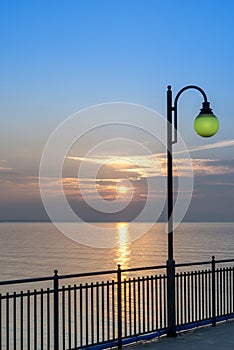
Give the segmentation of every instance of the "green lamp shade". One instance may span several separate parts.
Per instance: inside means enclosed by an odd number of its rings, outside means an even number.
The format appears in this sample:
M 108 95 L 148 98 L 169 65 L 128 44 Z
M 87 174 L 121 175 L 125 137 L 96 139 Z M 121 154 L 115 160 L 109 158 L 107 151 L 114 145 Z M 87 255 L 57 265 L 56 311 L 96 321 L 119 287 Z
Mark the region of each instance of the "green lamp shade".
M 194 128 L 197 134 L 203 137 L 210 137 L 216 134 L 219 128 L 219 122 L 216 116 L 212 114 L 204 114 L 200 113 L 196 118 L 194 122 Z

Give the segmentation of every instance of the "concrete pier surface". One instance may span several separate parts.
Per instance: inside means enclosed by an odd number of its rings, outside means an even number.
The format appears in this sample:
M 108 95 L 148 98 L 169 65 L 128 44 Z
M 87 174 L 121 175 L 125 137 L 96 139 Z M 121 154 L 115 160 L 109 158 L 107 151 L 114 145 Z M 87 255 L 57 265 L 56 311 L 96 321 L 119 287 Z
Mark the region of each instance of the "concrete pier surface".
M 219 324 L 215 327 L 210 326 L 198 328 L 178 334 L 177 338 L 169 338 L 165 336 L 156 339 L 151 341 L 145 342 L 140 342 L 127 346 L 126 348 L 134 350 L 197 350 L 234 350 L 234 321 L 228 321 Z

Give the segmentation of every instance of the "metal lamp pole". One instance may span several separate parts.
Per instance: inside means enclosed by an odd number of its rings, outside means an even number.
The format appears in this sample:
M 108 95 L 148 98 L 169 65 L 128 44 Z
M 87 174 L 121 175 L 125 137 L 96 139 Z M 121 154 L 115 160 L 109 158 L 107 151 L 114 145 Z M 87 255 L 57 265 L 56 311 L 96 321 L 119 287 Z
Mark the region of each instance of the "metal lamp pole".
M 168 86 L 167 93 L 167 193 L 168 239 L 168 249 L 167 272 L 167 305 L 168 327 L 167 335 L 170 337 L 176 337 L 176 325 L 175 294 L 175 261 L 173 255 L 173 182 L 173 144 L 177 143 L 177 103 L 180 96 L 185 90 L 192 89 L 196 89 L 202 94 L 204 101 L 199 114 L 195 120 L 194 125 L 195 130 L 201 137 L 209 137 L 214 135 L 218 130 L 219 126 L 218 119 L 215 117 L 210 108 L 210 104 L 204 91 L 199 87 L 192 84 L 181 89 L 177 94 L 174 101 L 174 105 L 172 105 L 172 93 L 171 86 Z

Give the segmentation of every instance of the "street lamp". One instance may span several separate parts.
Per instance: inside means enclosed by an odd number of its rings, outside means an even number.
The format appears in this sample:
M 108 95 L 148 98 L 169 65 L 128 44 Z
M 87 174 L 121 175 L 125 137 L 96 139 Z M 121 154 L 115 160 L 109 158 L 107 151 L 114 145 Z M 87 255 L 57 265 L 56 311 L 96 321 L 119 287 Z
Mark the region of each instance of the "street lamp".
M 217 133 L 219 126 L 218 120 L 211 110 L 206 94 L 200 87 L 194 85 L 190 85 L 181 89 L 177 94 L 174 101 L 174 107 L 172 104 L 172 93 L 171 86 L 168 86 L 167 93 L 167 203 L 168 225 L 168 249 L 167 272 L 167 304 L 168 326 L 168 330 L 167 335 L 171 337 L 176 337 L 175 306 L 175 263 L 173 255 L 173 157 L 172 148 L 173 144 L 177 143 L 177 109 L 178 99 L 185 90 L 192 89 L 198 90 L 202 94 L 204 101 L 199 114 L 194 121 L 194 129 L 201 137 L 211 137 Z M 172 132 L 172 123 L 174 123 L 174 132 Z M 174 112 L 174 118 L 172 118 Z

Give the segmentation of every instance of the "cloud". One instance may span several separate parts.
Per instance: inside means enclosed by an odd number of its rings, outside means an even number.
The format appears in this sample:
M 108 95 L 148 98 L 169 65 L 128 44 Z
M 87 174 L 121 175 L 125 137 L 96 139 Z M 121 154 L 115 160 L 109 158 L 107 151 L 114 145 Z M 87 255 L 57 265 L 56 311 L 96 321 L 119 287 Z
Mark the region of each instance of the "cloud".
M 189 148 L 189 152 L 193 152 L 197 151 L 213 149 L 219 148 L 230 147 L 234 146 L 234 140 L 224 140 L 215 143 L 202 145 L 200 146 L 193 146 Z M 179 152 L 175 152 L 175 154 L 185 153 L 183 152 L 185 151 L 177 151 Z
M 115 164 L 118 168 L 114 167 L 113 163 L 108 163 L 103 166 L 103 170 L 97 175 L 97 180 L 100 178 L 105 179 L 111 179 L 116 180 L 120 179 L 139 180 L 143 178 L 157 177 L 166 176 L 166 171 L 167 163 L 165 157 L 161 157 L 157 155 L 151 156 L 144 156 L 146 157 L 138 156 L 140 157 L 134 156 L 134 160 L 135 164 L 125 164 L 124 161 L 121 163 Z M 223 161 L 216 159 L 194 158 L 190 160 L 192 161 L 194 175 L 213 175 L 217 174 L 220 175 L 230 173 L 234 173 L 234 163 L 227 161 Z M 174 166 L 174 176 L 191 176 L 191 168 L 189 163 L 187 159 L 181 158 L 176 158 L 176 166 Z M 94 175 L 89 177 L 95 181 Z M 89 158 L 90 165 L 92 164 L 92 160 Z M 94 159 L 94 162 L 101 160 Z
M 222 161 L 215 159 L 193 159 L 193 170 L 196 176 L 197 175 L 217 175 L 234 174 L 234 167 L 232 163 L 227 161 L 226 164 Z
M 8 167 L 0 167 L 0 171 L 9 171 L 14 170 L 12 168 Z
M 0 173 L 8 172 L 6 173 L 13 171 L 13 169 L 14 168 L 10 167 L 4 165 L 8 162 L 4 159 L 3 159 L 1 160 L 0 161 Z
M 153 180 L 159 183 L 163 176 L 166 176 L 166 170 L 167 164 L 166 155 L 161 153 L 155 153 L 148 155 L 136 155 L 123 157 L 113 156 L 98 156 L 89 158 L 72 156 L 67 157 L 68 163 L 64 165 L 69 167 L 63 174 L 62 184 L 66 195 L 80 198 L 81 196 L 79 187 L 87 191 L 87 195 L 95 197 L 94 186 L 104 198 L 114 198 L 116 195 L 116 186 L 123 181 L 130 181 L 134 189 L 139 195 L 146 196 L 146 180 Z M 7 165 L 5 160 L 0 160 L 0 175 L 1 173 L 0 187 L 3 200 L 18 198 L 40 196 L 39 187 L 39 178 L 36 176 L 26 176 L 22 174 L 15 173 L 11 167 Z M 218 186 L 231 185 L 232 179 L 234 172 L 234 160 L 204 159 L 206 158 L 194 158 L 192 161 L 194 174 L 197 180 L 206 177 L 206 181 L 210 183 L 214 180 Z M 174 166 L 174 176 L 186 177 L 191 175 L 188 160 L 177 154 L 176 163 L 178 170 Z M 200 146 L 195 146 L 190 148 L 190 152 L 207 149 L 230 147 L 234 146 L 234 140 L 225 140 L 216 143 Z M 59 179 L 53 177 L 45 179 L 48 192 L 56 196 Z M 78 176 L 77 168 L 81 162 L 87 162 L 87 173 Z M 100 165 L 97 176 L 93 175 L 93 169 L 97 169 L 97 164 Z M 225 176 L 225 178 L 218 178 L 218 176 Z

